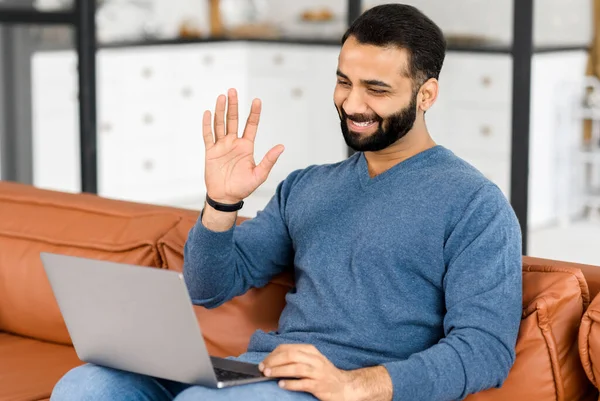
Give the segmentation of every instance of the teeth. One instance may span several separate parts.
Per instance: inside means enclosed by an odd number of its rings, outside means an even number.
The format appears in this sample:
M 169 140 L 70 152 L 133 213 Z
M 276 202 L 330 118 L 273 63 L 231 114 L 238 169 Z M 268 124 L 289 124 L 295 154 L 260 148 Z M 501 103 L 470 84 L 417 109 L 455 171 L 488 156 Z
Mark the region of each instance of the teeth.
M 372 124 L 373 122 L 374 121 L 361 122 L 357 122 L 353 121 L 353 124 L 362 127 L 366 127 Z

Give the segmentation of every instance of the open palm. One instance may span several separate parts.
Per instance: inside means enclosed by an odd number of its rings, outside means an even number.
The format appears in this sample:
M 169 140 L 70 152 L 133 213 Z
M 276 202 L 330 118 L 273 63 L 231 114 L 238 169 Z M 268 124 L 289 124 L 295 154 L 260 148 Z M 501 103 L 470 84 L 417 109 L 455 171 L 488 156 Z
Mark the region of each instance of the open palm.
M 252 102 L 251 109 L 242 136 L 238 137 L 238 101 L 236 89 L 229 89 L 227 98 L 221 94 L 217 99 L 214 117 L 214 134 L 212 128 L 210 111 L 205 111 L 203 118 L 203 136 L 206 150 L 205 165 L 205 180 L 207 192 L 210 198 L 218 202 L 230 204 L 236 203 L 246 198 L 265 182 L 271 170 L 284 149 L 283 145 L 277 145 L 266 154 L 261 162 L 257 165 L 254 159 L 254 144 L 260 118 L 261 108 L 261 101 L 256 99 Z M 227 116 L 227 121 L 225 125 L 225 112 Z

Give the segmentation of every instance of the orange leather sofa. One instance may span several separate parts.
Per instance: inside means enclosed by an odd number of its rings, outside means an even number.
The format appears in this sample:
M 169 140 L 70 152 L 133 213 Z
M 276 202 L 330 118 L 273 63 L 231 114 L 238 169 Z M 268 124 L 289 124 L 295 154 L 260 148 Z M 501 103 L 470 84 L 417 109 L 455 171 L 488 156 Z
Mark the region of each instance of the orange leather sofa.
M 19 184 L 0 182 L 0 401 L 20 401 L 47 400 L 55 384 L 64 373 L 81 363 L 77 357 L 46 277 L 39 256 L 42 251 L 68 254 L 181 271 L 183 261 L 182 250 L 189 230 L 198 219 L 198 212 L 111 200 L 84 194 L 68 194 L 42 190 Z M 525 257 L 523 261 L 524 296 L 522 321 L 517 347 L 517 359 L 503 387 L 468 396 L 467 400 L 556 401 L 598 400 L 597 381 L 600 374 L 600 299 L 590 302 L 600 290 L 600 268 Z M 293 285 L 292 275 L 281 275 L 264 288 L 255 289 L 213 310 L 195 308 L 211 353 L 220 356 L 237 355 L 244 351 L 250 336 L 256 329 L 271 330 L 276 328 L 279 315 L 284 305 L 284 295 Z

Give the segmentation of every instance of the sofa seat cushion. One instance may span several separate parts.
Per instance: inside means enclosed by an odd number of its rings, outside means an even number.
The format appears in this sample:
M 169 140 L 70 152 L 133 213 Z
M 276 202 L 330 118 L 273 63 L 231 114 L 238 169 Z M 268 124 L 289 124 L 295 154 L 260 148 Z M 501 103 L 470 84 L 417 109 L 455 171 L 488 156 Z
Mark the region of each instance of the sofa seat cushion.
M 23 401 L 39 400 L 48 398 L 54 386 L 63 375 L 71 369 L 82 364 L 71 346 L 61 345 L 29 339 L 0 332 L 0 400 Z
M 87 194 L 71 194 L 42 190 L 29 186 L 0 181 L 0 279 L 0 331 L 53 342 L 67 344 L 71 342 L 41 262 L 40 252 L 58 253 L 146 266 L 159 267 L 163 264 L 156 245 L 158 239 L 176 225 L 181 218 L 177 209 L 110 200 Z
M 516 346 L 516 360 L 502 388 L 484 391 L 468 397 L 467 401 L 499 401 L 503 400 L 520 401 L 532 400 L 541 401 L 569 401 L 596 400 L 598 395 L 596 390 L 587 379 L 580 362 L 578 351 L 577 338 L 582 316 L 589 303 L 589 292 L 582 272 L 578 269 L 568 266 L 523 263 L 523 310 L 521 324 Z
M 209 309 L 199 306 L 194 307 L 208 349 L 211 355 L 224 357 L 229 356 L 236 356 L 246 351 L 251 335 L 258 329 L 266 331 L 276 330 L 278 325 L 279 317 L 285 305 L 285 295 L 294 285 L 292 275 L 288 273 L 274 278 L 269 284 L 261 288 L 252 288 L 245 294 L 235 298 L 214 309 Z M 166 268 L 181 272 L 183 267 L 183 250 L 189 231 L 197 221 L 198 212 L 184 217 L 174 228 L 157 242 Z M 245 218 L 239 218 L 238 223 L 244 222 Z

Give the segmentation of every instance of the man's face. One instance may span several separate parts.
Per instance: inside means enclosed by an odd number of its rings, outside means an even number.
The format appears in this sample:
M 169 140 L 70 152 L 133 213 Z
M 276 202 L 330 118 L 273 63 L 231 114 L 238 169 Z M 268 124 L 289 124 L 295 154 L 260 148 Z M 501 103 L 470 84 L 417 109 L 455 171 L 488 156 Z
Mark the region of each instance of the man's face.
M 340 117 L 342 132 L 347 145 L 356 151 L 378 151 L 386 148 L 405 136 L 412 128 L 417 116 L 417 93 L 413 88 L 413 81 L 408 75 L 408 56 L 405 50 L 360 44 L 351 36 L 343 45 L 339 58 L 337 76 L 337 83 L 334 93 L 334 101 Z

